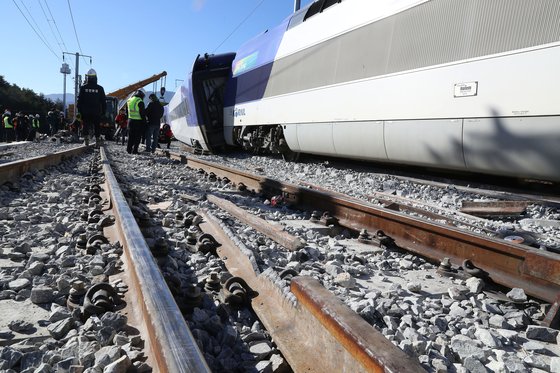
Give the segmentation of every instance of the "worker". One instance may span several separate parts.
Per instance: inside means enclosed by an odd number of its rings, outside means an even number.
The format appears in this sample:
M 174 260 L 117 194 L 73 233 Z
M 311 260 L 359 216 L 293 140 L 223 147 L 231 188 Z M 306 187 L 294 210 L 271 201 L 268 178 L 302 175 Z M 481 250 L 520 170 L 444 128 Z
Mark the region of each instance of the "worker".
M 118 124 L 118 128 L 115 134 L 116 143 L 118 144 L 119 140 L 119 136 L 122 140 L 122 145 L 124 145 L 126 136 L 127 136 L 128 131 L 127 127 L 128 123 L 128 119 L 125 112 L 124 108 L 123 108 L 119 110 L 119 114 L 115 117 L 115 122 L 117 126 Z
M 15 119 L 14 120 L 14 125 L 15 129 L 16 141 L 26 141 L 28 135 L 29 129 L 28 117 L 25 115 L 20 111 L 21 112 L 18 112 Z
M 79 134 L 82 129 L 82 121 L 81 114 L 77 113 L 75 118 L 72 122 L 69 127 L 69 129 L 71 136 L 72 142 L 79 142 Z
M 0 142 L 4 142 L 5 140 L 4 120 L 5 113 L 9 111 L 6 109 L 2 115 L 2 117 L 0 123 Z
M 127 152 L 133 154 L 138 154 L 138 150 L 140 143 L 141 137 L 145 127 L 145 105 L 143 101 L 145 94 L 141 88 L 127 101 L 128 119 L 128 127 L 129 135 L 127 145 Z
M 151 93 L 149 96 L 150 101 L 146 109 L 146 113 L 147 123 L 145 135 L 146 141 L 146 152 L 154 153 L 156 148 L 158 144 L 158 140 L 160 132 L 160 122 L 163 115 L 164 111 L 163 107 L 155 94 Z
M 40 125 L 40 118 L 39 114 L 35 114 L 37 115 L 30 115 L 31 121 L 31 127 L 27 141 L 34 141 L 36 140 L 38 136 L 38 132 Z
M 50 136 L 56 134 L 58 131 L 58 112 L 55 106 L 47 113 L 48 133 L 46 133 Z
M 87 146 L 91 137 L 91 132 L 94 132 L 96 140 L 96 145 L 100 146 L 100 124 L 102 115 L 104 115 L 106 110 L 106 95 L 103 87 L 97 83 L 97 75 L 95 69 L 90 69 L 86 74 L 85 84 L 80 87 L 80 90 L 78 96 L 77 107 L 78 111 L 81 115 L 82 119 L 84 138 L 84 142 Z
M 2 120 L 4 131 L 4 140 L 8 143 L 13 141 L 15 137 L 14 127 L 11 115 L 11 112 L 7 109 L 6 109 L 3 115 Z

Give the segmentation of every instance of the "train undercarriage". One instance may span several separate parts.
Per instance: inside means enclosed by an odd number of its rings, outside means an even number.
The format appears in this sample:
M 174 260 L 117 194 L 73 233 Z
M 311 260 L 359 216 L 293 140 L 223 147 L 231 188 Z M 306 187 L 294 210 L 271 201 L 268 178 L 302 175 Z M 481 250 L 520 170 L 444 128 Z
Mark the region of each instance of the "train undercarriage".
M 237 144 L 245 150 L 253 153 L 254 154 L 281 154 L 284 160 L 289 161 L 297 161 L 300 153 L 294 152 L 290 150 L 284 137 L 283 129 L 281 125 L 274 126 L 250 126 L 234 127 L 233 136 Z

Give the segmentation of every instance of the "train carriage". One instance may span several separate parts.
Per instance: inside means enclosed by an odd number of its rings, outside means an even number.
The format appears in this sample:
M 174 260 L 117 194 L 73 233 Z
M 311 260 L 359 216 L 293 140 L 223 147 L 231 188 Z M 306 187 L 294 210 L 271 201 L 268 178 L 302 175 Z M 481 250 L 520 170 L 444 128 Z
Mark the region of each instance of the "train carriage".
M 560 104 L 557 88 L 560 84 L 560 0 L 541 0 L 530 2 L 519 0 L 379 0 L 346 0 L 340 1 L 318 0 L 287 18 L 284 22 L 249 41 L 234 54 L 199 57 L 185 86 L 200 85 L 202 76 L 213 77 L 199 93 L 188 90 L 183 100 L 191 100 L 197 111 L 216 112 L 220 115 L 186 116 L 186 124 L 200 131 L 191 137 L 176 136 L 182 141 L 216 151 L 226 144 L 256 151 L 263 150 L 288 154 L 307 153 L 548 180 L 560 180 Z M 183 126 L 178 117 L 172 127 Z

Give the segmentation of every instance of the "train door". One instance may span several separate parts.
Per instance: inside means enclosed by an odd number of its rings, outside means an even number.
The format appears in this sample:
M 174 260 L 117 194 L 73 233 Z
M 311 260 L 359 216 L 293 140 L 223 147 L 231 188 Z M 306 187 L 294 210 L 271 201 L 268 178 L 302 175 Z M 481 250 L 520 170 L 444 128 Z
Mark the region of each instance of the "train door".
M 196 101 L 198 120 L 201 131 L 210 150 L 214 151 L 219 148 L 225 146 L 225 141 L 223 131 L 223 127 L 224 121 L 223 117 L 224 101 L 224 94 L 225 86 L 231 74 L 231 67 L 224 67 L 216 69 L 209 69 L 194 73 L 192 79 L 194 96 Z

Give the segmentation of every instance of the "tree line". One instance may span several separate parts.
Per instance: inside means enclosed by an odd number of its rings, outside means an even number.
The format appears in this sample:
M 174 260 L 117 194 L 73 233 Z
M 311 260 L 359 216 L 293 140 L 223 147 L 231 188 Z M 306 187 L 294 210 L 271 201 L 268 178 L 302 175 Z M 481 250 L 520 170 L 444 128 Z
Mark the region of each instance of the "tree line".
M 62 111 L 62 102 L 58 99 L 56 103 L 46 97 L 42 94 L 36 94 L 33 90 L 25 88 L 21 88 L 15 84 L 11 84 L 5 80 L 1 74 L 0 77 L 0 116 L 4 111 L 5 109 L 9 109 L 12 114 L 19 112 L 26 114 L 39 114 L 43 117 L 46 113 L 54 108 Z

